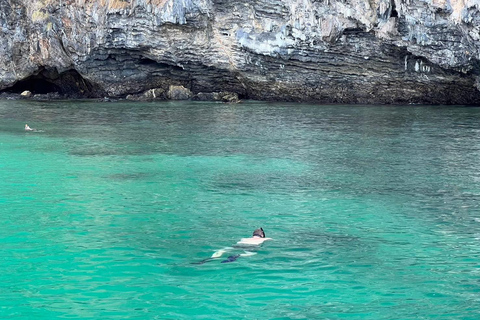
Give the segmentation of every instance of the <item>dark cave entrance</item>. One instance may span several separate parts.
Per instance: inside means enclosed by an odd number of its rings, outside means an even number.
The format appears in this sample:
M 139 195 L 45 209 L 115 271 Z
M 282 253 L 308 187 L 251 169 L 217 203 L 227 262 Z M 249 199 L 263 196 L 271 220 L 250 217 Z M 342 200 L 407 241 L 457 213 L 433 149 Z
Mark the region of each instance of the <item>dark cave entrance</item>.
M 60 93 L 61 89 L 57 86 L 41 77 L 37 76 L 31 76 L 27 78 L 22 80 L 21 80 L 16 83 L 11 87 L 4 90 L 4 92 L 15 93 L 21 93 L 26 90 L 30 91 L 34 94 L 46 94 L 54 92 Z
M 100 97 L 101 95 L 100 91 L 89 81 L 81 76 L 77 71 L 72 69 L 61 73 L 58 73 L 56 69 L 47 69 L 41 68 L 37 73 L 24 79 L 18 81 L 12 86 L 0 91 L 0 93 L 5 92 L 19 94 L 27 90 L 34 94 L 43 94 L 41 95 L 56 93 L 67 98 L 89 98 Z

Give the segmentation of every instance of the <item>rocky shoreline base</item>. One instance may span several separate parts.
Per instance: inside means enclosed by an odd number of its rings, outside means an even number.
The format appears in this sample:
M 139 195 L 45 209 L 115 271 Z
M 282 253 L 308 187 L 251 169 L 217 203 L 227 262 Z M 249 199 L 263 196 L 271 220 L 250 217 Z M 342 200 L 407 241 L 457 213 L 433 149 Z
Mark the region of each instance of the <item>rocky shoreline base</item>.
M 237 103 L 241 102 L 237 93 L 233 92 L 214 92 L 206 93 L 202 92 L 194 94 L 188 89 L 182 86 L 170 86 L 168 90 L 164 90 L 160 88 L 151 89 L 137 94 L 130 94 L 123 98 L 113 98 L 109 97 L 99 98 L 95 98 L 104 101 L 116 101 L 120 100 L 137 101 L 145 102 L 150 101 L 175 100 L 211 101 L 229 103 Z M 57 92 L 41 93 L 37 93 L 35 94 L 28 90 L 26 90 L 20 93 L 8 92 L 0 92 L 0 100 L 29 100 L 44 101 L 67 100 L 83 99 L 88 98 L 75 95 L 61 94 Z

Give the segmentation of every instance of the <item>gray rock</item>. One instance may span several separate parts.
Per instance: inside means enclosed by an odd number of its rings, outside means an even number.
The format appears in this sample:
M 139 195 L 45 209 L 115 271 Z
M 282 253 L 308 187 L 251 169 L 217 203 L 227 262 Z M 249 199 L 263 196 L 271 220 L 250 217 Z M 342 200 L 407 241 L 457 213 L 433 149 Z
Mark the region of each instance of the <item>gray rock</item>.
M 170 89 L 164 94 L 171 99 L 188 99 L 201 92 L 234 92 L 243 99 L 298 101 L 313 101 L 323 103 L 418 103 L 475 104 L 480 101 L 479 81 L 480 69 L 480 8 L 472 2 L 424 1 L 377 0 L 366 2 L 362 0 L 325 1 L 311 0 L 251 0 L 247 1 L 177 0 L 156 1 L 146 0 L 126 1 L 0 0 L 0 90 L 19 92 L 28 89 L 34 93 L 28 80 L 20 90 L 14 87 L 21 80 L 32 79 L 67 97 L 123 97 L 158 88 L 182 85 L 183 89 Z
M 216 99 L 214 97 L 214 93 L 210 93 L 200 92 L 196 94 L 192 99 L 198 101 L 216 101 Z
M 64 97 L 57 92 L 49 92 L 51 93 L 41 94 L 36 94 L 32 96 L 32 99 L 37 100 L 47 101 L 50 100 L 58 100 L 64 98 Z
M 0 93 L 0 99 L 7 100 L 17 100 L 21 99 L 21 96 L 18 94 L 5 92 L 1 92 L 3 93 Z
M 200 92 L 193 97 L 194 100 L 201 101 L 220 101 L 225 102 L 236 103 L 240 102 L 240 100 L 237 93 L 233 92 L 214 92 L 210 93 Z
M 150 89 L 140 94 L 131 94 L 126 96 L 126 99 L 132 101 L 144 101 L 161 100 L 165 100 L 165 92 L 163 89 L 159 88 L 153 88 L 155 89 Z
M 168 99 L 175 100 L 186 100 L 191 99 L 193 95 L 191 91 L 188 89 L 182 86 L 175 85 L 171 85 L 168 90 L 167 95 Z
M 23 91 L 20 95 L 22 96 L 20 97 L 28 98 L 32 97 L 32 92 L 31 92 L 27 90 Z
M 240 100 L 237 93 L 231 92 L 223 92 L 218 95 L 220 101 L 230 103 L 239 103 L 240 101 Z
M 163 89 L 159 88 L 155 88 L 145 91 L 143 94 L 144 97 L 149 100 L 164 100 L 165 98 L 165 92 Z

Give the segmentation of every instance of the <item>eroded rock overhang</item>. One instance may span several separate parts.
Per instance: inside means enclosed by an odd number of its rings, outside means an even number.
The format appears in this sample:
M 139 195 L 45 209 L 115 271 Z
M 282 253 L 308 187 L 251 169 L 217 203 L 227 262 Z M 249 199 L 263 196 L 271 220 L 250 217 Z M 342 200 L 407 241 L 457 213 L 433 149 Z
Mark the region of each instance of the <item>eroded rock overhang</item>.
M 173 85 L 183 86 L 194 93 L 227 91 L 237 93 L 240 97 L 263 100 L 310 101 L 325 103 L 415 103 L 478 104 L 480 97 L 478 76 L 480 16 L 476 1 L 455 0 L 427 2 L 416 0 L 342 0 L 290 0 L 85 0 L 0 0 L 0 90 L 17 90 L 23 86 L 44 86 L 44 90 L 57 90 L 71 96 L 97 97 L 101 96 L 122 97 L 156 88 L 166 90 Z

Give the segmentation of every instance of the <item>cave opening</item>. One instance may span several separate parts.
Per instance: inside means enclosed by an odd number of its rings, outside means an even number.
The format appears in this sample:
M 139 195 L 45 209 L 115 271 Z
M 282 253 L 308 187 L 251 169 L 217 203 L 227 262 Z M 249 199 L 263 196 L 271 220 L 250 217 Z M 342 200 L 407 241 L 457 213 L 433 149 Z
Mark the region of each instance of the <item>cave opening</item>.
M 68 98 L 91 98 L 101 96 L 99 90 L 89 81 L 81 76 L 77 71 L 73 69 L 60 73 L 55 69 L 49 69 L 41 68 L 38 72 L 28 77 L 18 81 L 13 85 L 0 91 L 0 93 L 4 92 L 8 93 L 19 94 L 25 91 L 29 91 L 35 95 L 42 95 L 55 93 Z
M 34 94 L 46 94 L 54 92 L 60 93 L 61 89 L 53 83 L 38 75 L 33 75 L 17 82 L 12 86 L 6 89 L 2 90 L 2 92 L 15 93 L 21 93 L 28 90 Z

